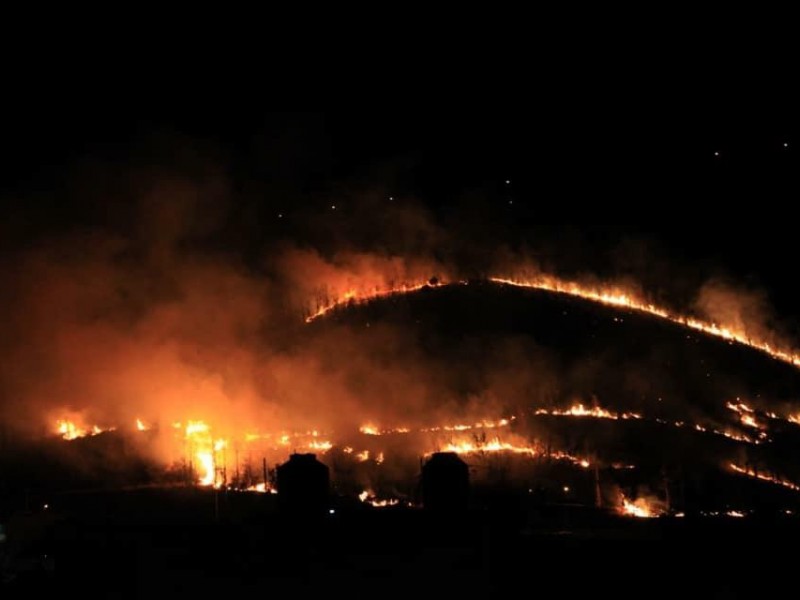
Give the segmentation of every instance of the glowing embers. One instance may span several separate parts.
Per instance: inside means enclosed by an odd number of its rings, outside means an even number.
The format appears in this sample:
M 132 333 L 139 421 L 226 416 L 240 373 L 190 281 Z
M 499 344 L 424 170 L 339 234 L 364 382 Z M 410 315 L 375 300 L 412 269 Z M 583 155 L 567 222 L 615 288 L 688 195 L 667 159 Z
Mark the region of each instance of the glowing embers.
M 640 420 L 644 417 L 640 414 L 631 412 L 615 413 L 597 406 L 591 407 L 587 407 L 581 403 L 577 403 L 566 409 L 548 409 L 542 408 L 534 410 L 534 415 L 568 416 L 573 417 L 584 417 L 617 420 L 621 419 L 626 420 L 631 419 Z
M 140 419 L 138 417 L 136 420 L 136 427 L 137 431 L 148 431 L 151 427 Z
M 56 433 L 64 439 L 69 441 L 84 437 L 98 435 L 105 432 L 114 431 L 116 427 L 102 428 L 97 425 L 88 426 L 79 417 L 74 417 L 70 419 L 58 419 L 56 422 Z
M 661 502 L 643 497 L 632 500 L 628 499 L 624 494 L 620 494 L 620 505 L 618 509 L 621 515 L 638 518 L 657 518 L 667 513 Z
M 376 508 L 383 508 L 397 506 L 402 504 L 410 507 L 410 504 L 406 502 L 401 503 L 400 499 L 392 498 L 383 498 L 385 499 L 378 498 L 372 490 L 363 490 L 358 496 L 359 500 L 364 503 Z
M 421 290 L 428 287 L 436 287 L 443 284 L 438 278 L 433 278 L 429 280 L 402 284 L 392 287 L 373 289 L 351 289 L 343 293 L 338 297 L 332 299 L 318 308 L 304 320 L 309 323 L 323 316 L 341 306 L 353 303 L 359 304 L 364 303 L 380 298 L 389 297 L 398 294 L 405 294 Z
M 763 481 L 782 486 L 794 491 L 800 491 L 800 486 L 792 482 L 765 472 L 758 471 L 752 468 L 740 466 L 734 463 L 729 463 L 729 467 L 736 473 Z

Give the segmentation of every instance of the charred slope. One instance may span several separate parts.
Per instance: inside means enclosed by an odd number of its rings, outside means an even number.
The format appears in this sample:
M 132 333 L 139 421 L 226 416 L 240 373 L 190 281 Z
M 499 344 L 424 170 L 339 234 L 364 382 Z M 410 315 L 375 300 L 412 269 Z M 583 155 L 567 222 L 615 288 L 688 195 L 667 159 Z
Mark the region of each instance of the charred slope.
M 516 415 L 512 430 L 578 454 L 595 456 L 606 469 L 614 463 L 636 467 L 613 478 L 628 489 L 644 485 L 664 496 L 665 484 L 697 507 L 751 506 L 769 502 L 766 497 L 775 494 L 778 503 L 795 504 L 798 491 L 791 482 L 800 482 L 800 470 L 793 459 L 800 447 L 800 426 L 791 420 L 800 410 L 795 394 L 800 388 L 800 371 L 757 350 L 728 342 L 640 312 L 602 305 L 544 291 L 522 289 L 486 282 L 471 282 L 422 290 L 341 308 L 309 326 L 308 340 L 327 335 L 357 335 L 365 346 L 375 346 L 391 332 L 402 332 L 406 350 L 411 347 L 429 366 L 439 389 L 447 386 L 447 411 L 472 411 L 484 403 L 488 412 Z M 586 407 L 602 407 L 618 418 L 569 418 L 575 415 L 552 415 L 580 401 Z M 404 360 L 403 356 L 387 352 L 386 359 Z M 431 414 L 439 410 L 435 399 L 430 400 Z M 619 418 L 629 412 L 642 418 Z

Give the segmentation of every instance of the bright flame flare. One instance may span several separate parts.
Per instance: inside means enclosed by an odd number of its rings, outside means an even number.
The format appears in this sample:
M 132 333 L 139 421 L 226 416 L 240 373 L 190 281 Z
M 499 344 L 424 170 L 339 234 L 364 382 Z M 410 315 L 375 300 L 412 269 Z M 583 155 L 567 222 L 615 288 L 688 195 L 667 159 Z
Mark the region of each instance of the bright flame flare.
M 663 510 L 648 501 L 644 498 L 639 498 L 633 501 L 630 500 L 623 495 L 621 495 L 622 504 L 620 508 L 620 513 L 626 516 L 638 518 L 655 518 L 663 515 Z
M 616 420 L 621 419 L 625 420 L 632 419 L 639 420 L 643 419 L 642 414 L 630 412 L 618 413 L 613 413 L 607 410 L 597 406 L 590 408 L 585 407 L 582 403 L 578 403 L 565 410 L 559 409 L 549 409 L 541 408 L 534 411 L 535 415 L 569 416 L 580 417 L 586 417 Z
M 90 436 L 95 436 L 105 432 L 115 431 L 116 427 L 104 428 L 94 425 L 90 428 L 87 426 L 77 424 L 75 421 L 68 419 L 58 419 L 56 422 L 56 431 L 64 440 L 71 441 L 80 438 Z

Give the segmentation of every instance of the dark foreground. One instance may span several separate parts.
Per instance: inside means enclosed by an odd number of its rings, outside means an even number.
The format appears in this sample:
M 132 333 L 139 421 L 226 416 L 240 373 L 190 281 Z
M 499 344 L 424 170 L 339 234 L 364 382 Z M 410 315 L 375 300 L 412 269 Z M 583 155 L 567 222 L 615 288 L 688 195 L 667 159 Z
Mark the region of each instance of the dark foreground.
M 372 509 L 340 502 L 332 513 L 316 517 L 296 517 L 277 511 L 273 497 L 254 494 L 224 495 L 200 490 L 176 489 L 66 495 L 55 499 L 48 509 L 17 515 L 7 525 L 9 538 L 5 545 L 4 583 L 0 587 L 1 597 L 143 598 L 289 594 L 342 593 L 355 598 L 440 592 L 449 597 L 480 597 L 499 590 L 527 596 L 640 598 L 679 597 L 724 598 L 773 597 L 790 593 L 800 525 L 792 518 L 699 518 L 640 520 L 622 519 L 577 508 L 561 507 L 532 512 L 516 510 L 474 511 L 462 516 L 437 517 L 416 509 Z

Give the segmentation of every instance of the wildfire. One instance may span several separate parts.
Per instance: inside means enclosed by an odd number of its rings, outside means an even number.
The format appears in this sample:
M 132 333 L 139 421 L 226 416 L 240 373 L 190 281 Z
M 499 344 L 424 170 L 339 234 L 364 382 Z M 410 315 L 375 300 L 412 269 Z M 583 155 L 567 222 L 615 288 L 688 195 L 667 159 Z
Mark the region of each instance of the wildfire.
M 743 403 L 737 398 L 737 403 L 729 402 L 726 403 L 726 407 L 740 415 L 740 421 L 742 425 L 752 428 L 762 430 L 766 427 L 755 419 L 754 409 Z
M 735 403 L 730 401 L 726 403 L 726 407 L 731 410 L 740 414 L 750 413 L 751 414 L 755 412 L 754 409 L 742 402 L 737 398 Z
M 632 419 L 639 420 L 644 418 L 641 414 L 631 412 L 617 413 L 613 413 L 605 409 L 596 406 L 591 408 L 586 408 L 582 403 L 578 403 L 565 410 L 559 409 L 549 409 L 541 408 L 534 411 L 535 416 L 536 415 L 566 416 L 600 418 L 616 420 L 621 419 L 625 420 Z
M 800 491 L 800 486 L 784 479 L 779 478 L 772 475 L 737 465 L 734 463 L 730 463 L 729 466 L 734 472 L 764 481 L 779 485 L 795 491 Z
M 441 449 L 445 452 L 453 452 L 459 454 L 494 453 L 495 452 L 507 452 L 532 456 L 536 456 L 540 455 L 540 451 L 536 448 L 531 446 L 518 446 L 506 442 L 502 442 L 495 437 L 493 440 L 485 442 L 463 441 L 455 443 L 449 443 Z
M 246 491 L 261 493 L 278 494 L 277 490 L 263 482 L 247 487 Z
M 371 490 L 363 490 L 358 496 L 359 500 L 363 503 L 369 504 L 374 507 L 381 508 L 395 506 L 399 505 L 400 501 L 397 499 L 378 499 Z
M 72 420 L 66 419 L 60 419 L 56 421 L 56 432 L 64 439 L 70 441 L 79 438 L 98 435 L 104 432 L 113 431 L 117 428 L 112 427 L 108 428 L 102 428 L 96 425 L 90 427 L 79 424 Z
M 469 424 L 449 424 L 437 426 L 426 427 L 416 430 L 422 433 L 429 433 L 445 431 L 450 432 L 460 432 L 478 429 L 491 429 L 507 427 L 516 419 L 515 415 L 510 417 L 497 420 L 484 420 Z M 407 427 L 401 427 L 382 429 L 372 424 L 360 426 L 359 431 L 366 435 L 377 436 L 412 433 L 411 429 Z
M 314 450 L 322 452 L 326 452 L 332 448 L 333 444 L 329 441 L 322 441 L 314 440 L 308 443 L 308 448 Z
M 642 312 L 721 339 L 751 347 L 767 354 L 775 359 L 800 367 L 800 352 L 777 348 L 765 340 L 751 337 L 744 329 L 732 325 L 720 324 L 679 314 L 641 299 L 634 293 L 613 285 L 601 286 L 593 286 L 560 279 L 554 276 L 542 274 L 532 278 L 518 279 L 495 277 L 487 278 L 492 282 L 517 287 L 541 290 L 576 297 L 603 304 Z M 352 303 L 362 304 L 384 297 L 415 292 L 427 287 L 437 287 L 444 284 L 435 280 L 400 285 L 388 288 L 365 290 L 350 289 L 320 307 L 305 319 L 309 323 L 325 315 L 340 306 Z
M 510 423 L 517 418 L 512 415 L 509 419 L 504 418 L 496 421 L 484 420 L 471 424 L 465 424 L 447 425 L 424 428 L 419 431 L 423 432 L 454 431 L 458 432 L 479 429 L 492 429 L 510 426 Z M 392 432 L 403 432 L 400 430 L 395 430 Z
M 224 448 L 225 444 L 224 440 L 218 440 L 215 442 L 211 436 L 209 425 L 202 421 L 193 421 L 189 420 L 185 428 L 185 438 L 193 448 L 194 454 L 197 461 L 200 485 L 205 486 L 218 485 L 216 474 L 216 453 Z
M 774 358 L 800 367 L 800 353 L 776 348 L 764 340 L 751 338 L 746 331 L 727 326 L 677 314 L 636 297 L 634 294 L 615 287 L 591 287 L 574 282 L 565 281 L 551 276 L 541 275 L 535 278 L 523 280 L 500 278 L 489 278 L 493 282 L 517 287 L 537 289 L 577 297 L 596 302 L 646 313 L 701 332 L 732 342 L 742 344 L 761 351 Z
M 309 323 L 325 315 L 343 305 L 352 304 L 363 304 L 379 298 L 389 297 L 394 295 L 410 293 L 421 290 L 428 287 L 437 287 L 443 284 L 436 279 L 432 279 L 425 281 L 405 284 L 393 287 L 379 289 L 363 290 L 350 289 L 338 297 L 333 299 L 325 305 L 320 307 L 310 315 L 306 317 L 306 322 Z
M 655 518 L 660 516 L 665 513 L 662 508 L 644 498 L 639 498 L 633 501 L 630 500 L 621 494 L 621 505 L 619 510 L 622 515 L 639 518 Z
M 146 431 L 150 429 L 141 419 L 137 418 L 136 421 L 136 429 L 139 431 Z
M 502 441 L 496 437 L 490 440 L 462 440 L 445 444 L 440 450 L 444 452 L 451 452 L 463 455 L 471 455 L 505 453 L 527 456 L 533 458 L 548 458 L 554 460 L 560 460 L 572 463 L 583 468 L 588 468 L 592 465 L 588 459 L 576 456 L 560 451 L 547 452 L 538 445 L 526 445 Z
M 198 462 L 200 466 L 201 472 L 199 483 L 203 486 L 209 486 L 215 483 L 216 476 L 215 471 L 214 457 L 212 452 L 208 451 L 198 451 L 197 456 Z
M 698 424 L 690 424 L 693 429 L 702 433 L 707 433 L 724 437 L 736 441 L 753 445 L 758 445 L 768 439 L 765 431 L 759 432 L 759 439 L 755 439 L 743 433 L 730 430 L 724 430 L 708 427 Z M 673 426 L 677 428 L 682 428 L 688 424 L 683 421 L 669 421 L 659 418 L 653 419 L 662 425 Z

